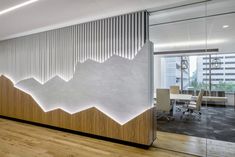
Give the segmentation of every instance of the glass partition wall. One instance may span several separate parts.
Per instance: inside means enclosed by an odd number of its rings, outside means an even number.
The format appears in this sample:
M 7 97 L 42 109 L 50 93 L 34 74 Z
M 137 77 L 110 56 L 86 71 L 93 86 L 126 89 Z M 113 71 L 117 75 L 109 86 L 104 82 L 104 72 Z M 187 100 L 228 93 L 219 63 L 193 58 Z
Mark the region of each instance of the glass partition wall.
M 211 0 L 197 3 L 169 8 L 150 12 L 150 40 L 154 42 L 154 48 L 155 54 L 154 59 L 155 63 L 154 76 L 154 85 L 156 101 L 156 107 L 158 111 L 157 122 L 158 134 L 157 132 L 158 142 L 153 144 L 158 147 L 200 156 L 235 156 L 235 58 L 235 1 L 231 0 Z M 170 106 L 169 112 L 159 103 L 163 102 L 157 95 L 165 91 L 169 91 Z M 201 99 L 199 93 L 203 93 Z

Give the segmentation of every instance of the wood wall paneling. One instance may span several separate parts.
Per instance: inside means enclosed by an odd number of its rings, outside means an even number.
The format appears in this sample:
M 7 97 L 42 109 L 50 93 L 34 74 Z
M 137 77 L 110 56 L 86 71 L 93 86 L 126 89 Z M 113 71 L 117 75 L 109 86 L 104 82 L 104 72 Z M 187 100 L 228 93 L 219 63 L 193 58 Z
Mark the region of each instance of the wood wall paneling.
M 82 132 L 116 139 L 136 143 L 146 145 L 150 145 L 154 141 L 156 137 L 155 133 L 156 127 L 154 117 L 154 110 L 153 108 L 146 111 L 130 121 L 123 125 L 119 124 L 103 113 L 94 107 L 77 113 L 72 115 L 60 109 L 55 110 L 48 112 L 44 112 L 31 96 L 18 89 L 14 87 L 13 83 L 7 78 L 4 76 L 0 76 L 0 115 L 29 121 L 48 125 Z

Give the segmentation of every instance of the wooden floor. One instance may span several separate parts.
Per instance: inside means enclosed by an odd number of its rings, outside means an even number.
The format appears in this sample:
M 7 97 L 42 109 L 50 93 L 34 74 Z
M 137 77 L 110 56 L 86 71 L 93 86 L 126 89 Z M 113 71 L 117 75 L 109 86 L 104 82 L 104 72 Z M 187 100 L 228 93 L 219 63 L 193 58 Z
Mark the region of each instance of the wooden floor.
M 208 140 L 201 138 L 187 136 L 162 132 L 157 132 L 158 140 L 147 150 L 119 144 L 87 137 L 68 133 L 50 129 L 36 126 L 3 119 L 0 119 L 0 157 L 71 157 L 111 157 L 109 156 L 126 157 L 184 157 L 203 156 L 218 157 L 235 157 L 235 144 L 231 143 L 211 140 Z M 206 142 L 207 144 L 207 152 L 206 149 Z
M 179 153 L 158 148 L 151 147 L 147 150 L 123 145 L 105 141 L 96 139 L 73 134 L 62 132 L 55 130 L 50 129 L 27 124 L 17 122 L 3 119 L 0 119 L 0 157 L 113 157 L 153 157 L 192 157 L 192 155 L 187 155 L 183 153 Z
M 157 134 L 158 140 L 156 140 L 153 144 L 154 147 L 181 152 L 192 154 L 199 156 L 216 157 L 235 157 L 235 143 L 221 141 L 208 139 L 190 136 L 177 134 L 164 132 L 159 132 L 158 130 Z

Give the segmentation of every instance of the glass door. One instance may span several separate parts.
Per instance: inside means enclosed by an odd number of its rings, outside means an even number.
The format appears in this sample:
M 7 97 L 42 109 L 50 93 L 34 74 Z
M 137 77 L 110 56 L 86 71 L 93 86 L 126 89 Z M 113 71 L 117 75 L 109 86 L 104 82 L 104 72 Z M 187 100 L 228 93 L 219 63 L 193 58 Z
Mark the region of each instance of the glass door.
M 169 115 L 158 117 L 157 127 L 158 125 L 157 140 L 154 146 L 195 155 L 204 156 L 235 156 L 235 19 L 235 0 L 213 0 L 211 1 L 200 2 L 190 5 L 186 5 L 150 12 L 150 40 L 153 41 L 155 54 L 154 59 L 155 63 L 154 80 L 154 88 L 156 91 L 156 108 L 161 111 L 161 101 L 158 102 L 157 89 L 164 89 L 169 90 L 171 109 Z M 193 108 L 189 108 L 198 102 L 200 102 L 200 107 Z M 191 100 L 186 99 L 187 95 L 191 95 Z M 200 94 L 203 90 L 202 98 L 200 98 Z
M 209 71 L 204 74 L 209 76 L 209 80 L 210 94 L 208 100 L 207 125 L 208 129 L 207 150 L 207 156 L 235 156 L 235 105 L 234 101 L 235 95 L 235 19 L 235 0 L 227 0 L 221 1 L 219 0 L 207 1 L 207 42 L 214 41 L 221 41 L 214 46 L 208 45 L 208 48 L 218 49 L 216 53 L 211 53 L 207 59 L 206 59 L 209 63 Z
M 204 96 L 205 94 L 200 91 L 208 92 L 208 80 L 202 78 L 200 71 L 202 68 L 201 59 L 204 57 L 209 57 L 207 53 L 207 44 L 206 39 L 207 35 L 206 18 L 206 3 L 199 3 L 193 5 L 183 6 L 165 10 L 150 13 L 150 39 L 154 44 L 154 62 L 155 66 L 154 75 L 154 87 L 156 96 L 156 107 L 158 112 L 157 121 L 157 139 L 153 145 L 160 148 L 201 156 L 206 156 L 207 152 L 206 137 L 207 139 L 207 101 L 200 98 L 200 93 Z M 166 100 L 170 98 L 170 103 Z M 162 96 L 161 92 L 165 93 Z

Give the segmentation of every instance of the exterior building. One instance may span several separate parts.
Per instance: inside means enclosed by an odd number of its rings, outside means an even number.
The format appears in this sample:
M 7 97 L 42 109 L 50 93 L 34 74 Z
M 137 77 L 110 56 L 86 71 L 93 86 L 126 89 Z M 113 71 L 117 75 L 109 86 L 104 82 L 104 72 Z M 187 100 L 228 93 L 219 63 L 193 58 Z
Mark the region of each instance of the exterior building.
M 224 54 L 222 55 L 211 55 L 211 84 L 213 85 L 221 83 L 221 82 L 226 83 L 235 83 L 235 54 Z M 199 83 L 202 82 L 206 83 L 207 81 L 209 84 L 210 77 L 209 79 L 210 73 L 210 61 L 209 56 L 199 56 L 197 59 L 197 79 Z
M 187 89 L 189 87 L 190 75 L 189 68 L 190 70 L 189 63 L 189 57 L 163 57 L 161 60 L 161 70 L 163 74 L 161 79 L 163 84 L 162 86 L 165 88 L 168 88 L 173 85 L 183 86 L 183 89 Z M 181 70 L 181 64 L 183 65 L 182 68 L 182 73 Z M 184 79 L 181 79 L 182 78 Z

